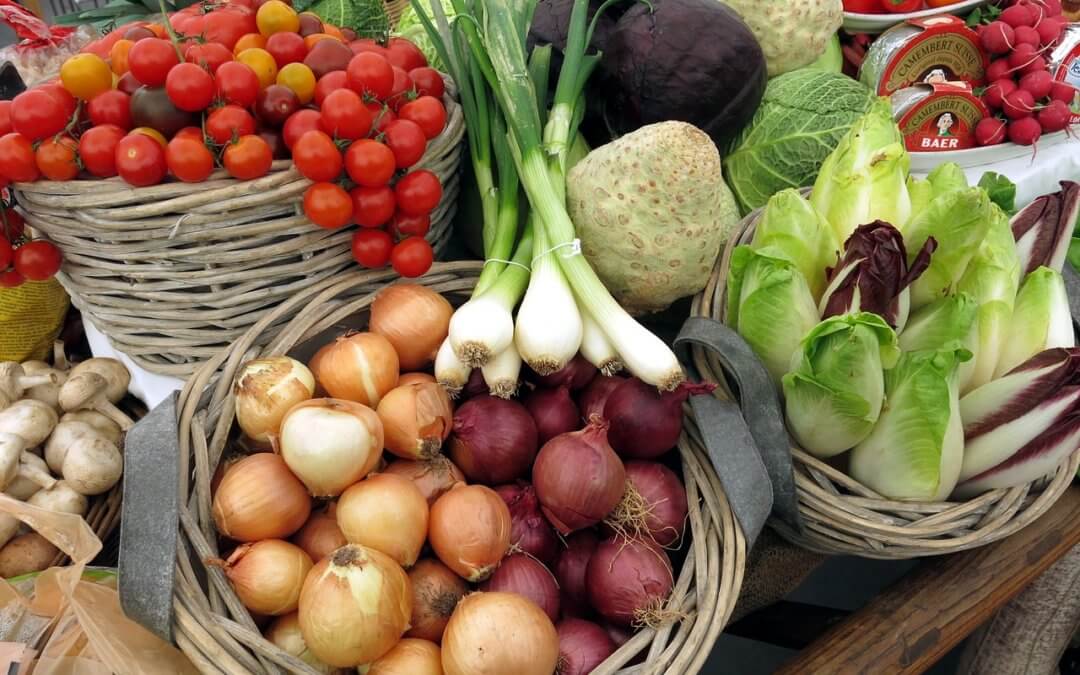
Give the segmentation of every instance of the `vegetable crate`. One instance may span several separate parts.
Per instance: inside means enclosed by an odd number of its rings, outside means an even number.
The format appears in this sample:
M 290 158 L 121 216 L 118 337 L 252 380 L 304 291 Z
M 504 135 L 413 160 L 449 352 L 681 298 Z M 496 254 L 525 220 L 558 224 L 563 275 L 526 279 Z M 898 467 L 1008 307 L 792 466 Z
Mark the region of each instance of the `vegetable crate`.
M 303 360 L 313 350 L 307 340 L 339 334 L 343 328 L 363 328 L 374 297 L 373 283 L 393 280 L 389 272 L 376 279 L 365 273 L 353 272 L 312 284 L 266 314 L 230 346 L 202 364 L 187 383 L 177 402 L 181 475 L 194 477 L 180 488 L 180 551 L 174 599 L 173 629 L 176 642 L 203 673 L 272 673 L 281 668 L 300 673 L 317 672 L 262 637 L 256 622 L 241 603 L 220 566 L 206 562 L 221 555 L 211 509 L 211 482 L 230 440 L 235 438 L 236 401 L 232 386 L 242 365 L 252 358 L 291 354 Z M 699 672 L 733 609 L 745 569 L 746 540 L 731 511 L 716 474 L 704 452 L 700 432 L 690 418 L 678 447 L 688 497 L 691 540 L 684 545 L 685 559 L 677 573 L 669 606 L 679 618 L 654 628 L 642 628 L 593 673 L 652 672 L 680 675 Z M 478 262 L 438 263 L 419 282 L 459 303 L 466 300 L 483 267 Z M 634 659 L 644 659 L 644 664 L 627 668 Z

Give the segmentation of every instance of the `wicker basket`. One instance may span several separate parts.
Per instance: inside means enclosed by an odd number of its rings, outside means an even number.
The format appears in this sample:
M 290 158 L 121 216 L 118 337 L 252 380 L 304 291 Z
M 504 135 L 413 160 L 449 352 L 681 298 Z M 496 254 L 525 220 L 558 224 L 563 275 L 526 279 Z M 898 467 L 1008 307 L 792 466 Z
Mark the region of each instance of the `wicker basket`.
M 302 290 L 355 265 L 349 248 L 354 227 L 331 231 L 313 226 L 299 210 L 299 199 L 311 182 L 299 175 L 289 161 L 277 161 L 269 176 L 241 183 L 218 171 L 206 182 L 194 184 L 175 182 L 135 189 L 118 179 L 23 183 L 15 192 L 31 226 L 61 247 L 66 262 L 57 276 L 81 312 L 119 349 L 147 371 L 185 377 L 248 330 L 268 310 Z M 419 166 L 434 171 L 443 182 L 444 197 L 432 215 L 432 225 L 427 237 L 439 255 L 449 241 L 458 190 L 464 123 L 462 108 L 447 94 L 448 123 L 443 133 L 431 142 Z
M 339 332 L 343 326 L 361 326 L 373 298 L 371 273 L 352 272 L 308 288 L 268 314 L 233 345 L 205 363 L 187 383 L 178 401 L 182 474 L 195 476 L 181 496 L 181 547 L 174 604 L 175 641 L 203 673 L 268 673 L 280 668 L 309 674 L 315 672 L 262 638 L 247 611 L 242 607 L 220 568 L 200 562 L 220 555 L 210 511 L 209 483 L 224 450 L 234 421 L 233 381 L 241 364 L 254 357 L 287 353 L 299 343 L 327 331 Z M 716 475 L 704 453 L 696 427 L 690 418 L 679 446 L 689 503 L 692 540 L 673 591 L 673 607 L 681 611 L 687 619 L 657 630 L 643 629 L 593 673 L 644 672 L 689 675 L 699 671 L 732 611 L 739 591 L 746 561 L 746 543 L 725 498 Z M 464 300 L 478 278 L 480 263 L 439 263 L 420 282 L 456 300 Z M 281 317 L 290 319 L 269 345 L 265 331 Z M 641 653 L 648 665 L 621 672 L 620 668 Z M 390 274 L 376 281 L 389 281 Z
M 981 546 L 1008 536 L 1031 523 L 1046 511 L 1069 486 L 1080 465 L 1080 452 L 1075 452 L 1059 466 L 1054 475 L 1023 486 L 994 490 L 964 502 L 916 502 L 888 500 L 839 470 L 801 450 L 792 440 L 792 455 L 800 513 L 805 529 L 801 534 L 774 518 L 770 524 L 784 536 L 795 543 L 817 552 L 851 554 L 869 558 L 900 559 L 951 553 Z M 750 243 L 760 212 L 759 208 L 742 221 L 726 246 L 704 291 L 694 299 L 692 314 L 724 321 L 726 308 L 725 290 L 731 254 L 736 246 Z M 693 350 L 695 365 L 703 377 L 726 387 L 724 372 L 716 357 L 699 348 Z

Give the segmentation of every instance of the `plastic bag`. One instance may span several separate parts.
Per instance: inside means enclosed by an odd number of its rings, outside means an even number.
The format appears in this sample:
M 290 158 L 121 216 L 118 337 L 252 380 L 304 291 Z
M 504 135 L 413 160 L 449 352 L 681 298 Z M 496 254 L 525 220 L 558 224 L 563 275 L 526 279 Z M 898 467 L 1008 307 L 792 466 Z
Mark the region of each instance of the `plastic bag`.
M 66 26 L 50 26 L 27 9 L 11 0 L 0 0 L 0 21 L 11 27 L 19 40 L 17 44 L 0 49 L 0 62 L 9 61 L 15 66 L 24 82 L 30 86 L 56 74 L 65 59 L 76 53 L 85 45 L 99 36 L 97 30 L 89 26 L 81 26 L 77 29 Z
M 115 589 L 83 578 L 86 564 L 101 550 L 101 543 L 86 522 L 78 515 L 46 511 L 0 494 L 0 512 L 11 514 L 54 544 L 73 559 L 70 566 L 49 568 L 35 578 L 32 596 L 24 596 L 16 586 L 6 581 L 0 582 L 0 642 L 21 642 L 38 651 L 33 675 L 109 675 L 113 673 L 137 675 L 196 674 L 196 670 L 182 653 L 124 615 Z

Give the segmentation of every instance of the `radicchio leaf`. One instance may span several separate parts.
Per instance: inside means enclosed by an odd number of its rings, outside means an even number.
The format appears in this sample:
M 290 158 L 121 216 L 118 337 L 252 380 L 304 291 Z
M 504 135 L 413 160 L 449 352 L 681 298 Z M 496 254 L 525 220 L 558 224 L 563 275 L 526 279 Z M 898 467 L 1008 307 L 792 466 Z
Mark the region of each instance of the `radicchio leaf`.
M 1080 210 L 1080 184 L 1070 181 L 1060 181 L 1061 191 L 1040 197 L 1019 212 L 1011 219 L 1010 224 L 1017 245 L 1022 267 L 1022 274 L 1026 275 L 1042 265 L 1060 272 L 1065 261 L 1071 236 Z

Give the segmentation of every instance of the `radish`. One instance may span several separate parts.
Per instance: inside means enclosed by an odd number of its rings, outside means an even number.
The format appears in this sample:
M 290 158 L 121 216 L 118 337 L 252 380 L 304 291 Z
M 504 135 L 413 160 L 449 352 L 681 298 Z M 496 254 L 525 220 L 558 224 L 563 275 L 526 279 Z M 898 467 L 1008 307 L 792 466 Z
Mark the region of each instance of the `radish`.
M 1042 128 L 1037 120 L 1033 117 L 1028 117 L 1014 120 L 1008 124 L 1008 139 L 1014 143 L 1021 145 L 1034 145 L 1041 136 Z
M 1004 97 L 1017 89 L 1017 85 L 1011 78 L 1003 78 L 993 81 L 987 88 L 983 97 L 988 106 L 999 111 L 1002 108 Z
M 1068 83 L 1055 81 L 1052 85 L 1050 96 L 1052 100 L 1063 102 L 1070 105 L 1076 96 L 1076 88 Z
M 1062 15 L 1062 4 L 1061 0 L 1029 0 L 1028 4 L 1040 7 L 1045 15 L 1048 17 L 1054 17 Z
M 1036 72 L 1047 72 L 1049 67 L 1046 59 L 1042 56 L 1035 56 L 1033 59 L 1020 68 L 1020 74 L 1026 74 Z
M 1038 48 L 1041 44 L 1040 32 L 1035 28 L 1028 26 L 1019 26 L 1014 31 L 1015 44 L 1029 44 L 1034 47 Z
M 1017 89 L 1004 97 L 1003 102 L 1003 111 L 1010 120 L 1016 120 L 1031 116 L 1034 108 L 1035 100 L 1031 93 L 1023 89 Z
M 982 146 L 992 145 L 1000 143 L 1004 141 L 1006 136 L 1006 125 L 1004 121 L 994 117 L 989 117 L 981 120 L 976 126 L 974 130 L 974 134 L 977 142 Z
M 1015 44 L 1015 32 L 1013 28 L 999 19 L 985 26 L 980 35 L 983 48 L 991 54 L 1005 54 L 1009 52 Z
M 1071 112 L 1067 104 L 1059 100 L 1055 100 L 1046 105 L 1037 115 L 1037 119 L 1041 127 L 1042 131 L 1049 133 L 1065 130 L 1069 125 L 1071 117 Z
M 1049 72 L 1044 70 L 1027 73 L 1021 77 L 1019 88 L 1029 92 L 1035 100 L 1040 100 L 1049 96 L 1051 92 L 1054 81 Z
M 1002 57 L 990 63 L 986 71 L 986 79 L 991 82 L 1006 79 L 1011 79 L 1011 70 L 1007 57 Z
M 1038 57 L 1037 48 L 1029 44 L 1020 44 L 1015 46 L 1012 52 L 1008 57 L 1008 64 L 1012 69 L 1017 70 L 1022 68 Z
M 1000 20 L 1015 28 L 1022 26 L 1033 26 L 1036 22 L 1037 17 L 1035 12 L 1032 12 L 1028 6 L 1022 5 L 1012 5 L 1004 10 L 1000 16 Z
M 1039 37 L 1039 45 L 1048 47 L 1057 42 L 1061 35 L 1064 25 L 1057 17 L 1049 17 L 1039 23 L 1035 30 Z

